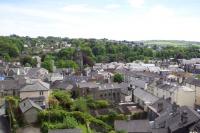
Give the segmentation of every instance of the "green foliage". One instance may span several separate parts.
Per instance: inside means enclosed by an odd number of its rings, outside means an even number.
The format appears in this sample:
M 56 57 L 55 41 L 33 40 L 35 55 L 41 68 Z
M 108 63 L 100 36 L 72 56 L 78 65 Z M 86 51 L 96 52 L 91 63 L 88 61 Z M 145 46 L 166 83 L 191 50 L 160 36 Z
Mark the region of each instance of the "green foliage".
M 112 128 L 112 127 L 105 123 L 101 120 L 97 119 L 89 114 L 85 112 L 76 111 L 70 112 L 66 112 L 65 110 L 53 109 L 51 110 L 49 110 L 41 111 L 38 116 L 42 130 L 44 133 L 50 129 L 68 128 L 74 128 L 78 126 L 78 124 L 86 124 L 92 123 L 92 125 L 100 126 L 102 130 L 106 131 L 107 132 L 111 130 Z M 68 122 L 67 120 L 68 118 Z
M 58 60 L 56 63 L 56 67 L 59 68 L 69 68 L 78 69 L 78 64 L 72 60 L 66 60 L 60 59 L 62 60 Z
M 200 79 L 200 74 L 199 74 L 195 76 L 197 79 Z
M 44 60 L 41 65 L 42 67 L 46 69 L 50 72 L 54 72 L 53 71 L 54 62 L 53 59 L 50 58 L 52 57 L 46 56 Z
M 37 60 L 32 58 L 31 56 L 26 56 L 22 58 L 21 57 L 20 61 L 22 65 L 27 66 L 27 64 L 28 64 L 33 67 L 36 67 L 37 64 Z
M 88 108 L 86 99 L 82 97 L 81 97 L 77 99 L 76 99 L 73 104 L 71 108 L 71 110 L 75 111 L 88 112 Z
M 65 60 L 72 60 L 75 54 L 75 48 L 66 48 L 62 49 L 60 52 L 59 50 L 58 57 Z
M 60 110 L 54 110 L 52 111 L 44 111 L 40 112 L 39 117 L 41 124 L 41 128 L 43 133 L 49 132 L 47 131 L 50 129 L 57 129 L 70 128 L 74 128 L 78 126 L 78 122 L 77 121 L 74 117 L 70 116 L 69 115 L 66 111 Z
M 60 106 L 61 106 L 66 109 L 70 110 L 71 106 L 73 103 L 72 99 L 71 98 L 71 94 L 69 92 L 58 90 L 52 92 L 52 96 L 54 96 L 59 102 Z
M 4 56 L 4 60 L 8 62 L 12 61 L 11 60 L 11 58 L 7 52 Z
M 110 125 L 114 126 L 114 121 L 117 120 L 127 120 L 127 117 L 126 116 L 122 114 L 118 114 L 117 112 L 111 110 L 111 111 L 108 112 L 108 115 L 101 115 L 97 117 L 97 118 Z
M 23 45 L 22 45 L 23 43 L 20 38 L 10 37 L 4 37 L 0 36 L 0 56 L 4 56 L 2 55 L 7 54 L 11 57 L 17 57 L 23 49 Z
M 87 102 L 87 106 L 91 109 L 95 109 L 106 108 L 109 106 L 109 102 L 106 100 L 95 100 L 91 97 L 90 96 L 86 98 Z
M 131 117 L 132 120 L 145 119 L 147 118 L 147 113 L 145 112 L 137 112 L 139 113 L 134 113 Z
M 123 82 L 123 76 L 121 74 L 117 73 L 114 75 L 114 80 L 113 78 L 114 82 L 118 82 L 119 83 Z
M 19 103 L 19 99 L 14 97 L 9 96 L 5 98 L 6 102 L 7 102 L 8 108 L 6 110 L 7 116 L 8 114 L 9 121 L 11 124 L 12 132 L 15 132 L 16 130 L 19 126 L 20 125 L 22 124 L 20 113 L 18 111 Z

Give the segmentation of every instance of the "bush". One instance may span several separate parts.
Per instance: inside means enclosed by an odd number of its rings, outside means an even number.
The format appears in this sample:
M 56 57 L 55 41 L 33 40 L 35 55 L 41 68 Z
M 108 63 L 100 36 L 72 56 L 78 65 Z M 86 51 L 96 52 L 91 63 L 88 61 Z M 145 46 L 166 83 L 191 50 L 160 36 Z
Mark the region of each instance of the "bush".
M 123 76 L 121 74 L 117 73 L 114 75 L 114 82 L 120 83 L 123 82 Z
M 92 109 L 106 108 L 109 106 L 109 102 L 106 100 L 95 100 L 91 97 L 87 97 L 87 106 Z
M 68 112 L 66 112 L 63 110 L 55 110 L 53 111 L 41 111 L 43 112 L 39 113 L 39 117 L 41 125 L 41 129 L 43 133 L 47 133 L 49 129 L 54 129 L 71 128 L 76 128 L 78 126 L 78 122 L 77 121 L 74 117 L 70 116 Z
M 88 112 L 88 108 L 86 99 L 85 99 L 81 97 L 77 99 L 76 99 L 71 107 L 71 110 L 75 111 Z
M 59 101 L 60 105 L 61 106 L 66 109 L 70 110 L 71 106 L 73 103 L 72 99 L 71 98 L 71 94 L 69 92 L 58 90 L 57 90 L 53 92 L 52 95 L 53 96 Z

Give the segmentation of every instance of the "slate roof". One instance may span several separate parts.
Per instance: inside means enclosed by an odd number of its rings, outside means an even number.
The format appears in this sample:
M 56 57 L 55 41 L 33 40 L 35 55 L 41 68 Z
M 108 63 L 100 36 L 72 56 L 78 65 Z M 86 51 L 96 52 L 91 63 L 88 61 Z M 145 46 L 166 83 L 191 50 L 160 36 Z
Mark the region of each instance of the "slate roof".
M 186 83 L 198 86 L 200 87 L 200 80 L 199 79 L 191 78 L 187 78 L 185 81 Z
M 67 82 L 63 81 L 57 81 L 53 82 L 53 84 L 51 85 L 51 89 L 62 89 L 71 90 L 73 87 L 73 85 Z
M 0 90 L 15 90 L 20 89 L 21 86 L 17 80 L 3 80 L 1 81 L 0 82 Z
M 95 82 L 81 82 L 76 85 L 80 88 L 98 88 L 98 84 Z
M 64 79 L 64 81 L 67 81 L 73 83 L 73 84 L 78 83 L 84 81 L 88 81 L 92 78 L 91 77 L 85 76 L 65 76 Z
M 153 126 L 155 128 L 161 128 L 160 125 L 164 123 L 165 128 L 169 128 L 171 132 L 173 132 L 185 127 L 188 128 L 196 123 L 200 120 L 200 116 L 196 111 L 191 108 L 186 106 L 183 106 L 179 108 L 178 109 L 175 113 L 172 114 L 172 113 L 165 114 L 155 119 Z M 181 115 L 183 112 L 187 112 L 187 121 L 184 123 L 181 122 Z
M 99 86 L 99 90 L 103 90 L 116 89 L 121 89 L 121 88 L 120 84 L 116 83 L 108 83 L 104 84 L 100 84 Z
M 48 74 L 48 70 L 47 70 L 43 68 L 33 68 L 29 69 L 29 70 L 26 75 L 27 76 L 32 78 L 44 78 L 45 75 L 43 74 Z M 43 77 L 41 77 L 41 76 L 42 76 Z
M 138 87 L 143 88 L 145 88 L 147 83 L 145 80 L 140 79 L 136 79 L 132 81 L 131 84 Z
M 124 120 L 116 120 L 114 123 L 114 127 L 116 131 L 120 131 L 123 130 L 127 132 L 143 133 L 151 133 L 151 130 L 150 125 L 148 120 L 132 120 L 128 121 Z
M 28 98 L 27 98 L 23 100 L 19 103 L 20 111 L 21 109 L 22 113 L 24 113 L 30 109 L 33 108 L 35 108 L 39 110 L 43 110 L 42 109 L 39 105 L 35 103 L 31 100 Z
M 37 82 L 32 83 L 34 84 L 29 84 L 23 87 L 20 91 L 21 92 L 25 92 L 40 91 L 48 91 L 49 89 L 49 84 L 41 81 L 37 81 Z
M 172 113 L 172 106 L 173 106 L 170 102 L 165 99 L 162 98 L 160 99 L 148 106 L 150 109 L 159 115 L 161 115 L 165 113 L 168 113 L 168 115 L 171 111 Z M 162 103 L 163 106 L 161 111 L 159 111 L 158 106 L 159 103 Z
M 82 133 L 81 129 L 52 129 L 54 130 L 49 130 L 48 133 Z
M 159 87 L 157 88 L 168 91 L 169 90 L 170 90 L 175 87 L 175 86 L 168 84 L 160 84 L 156 86 Z
M 146 103 L 152 103 L 156 102 L 159 98 L 147 92 L 146 91 L 139 88 L 138 88 L 134 90 L 134 96 L 138 97 L 140 99 Z

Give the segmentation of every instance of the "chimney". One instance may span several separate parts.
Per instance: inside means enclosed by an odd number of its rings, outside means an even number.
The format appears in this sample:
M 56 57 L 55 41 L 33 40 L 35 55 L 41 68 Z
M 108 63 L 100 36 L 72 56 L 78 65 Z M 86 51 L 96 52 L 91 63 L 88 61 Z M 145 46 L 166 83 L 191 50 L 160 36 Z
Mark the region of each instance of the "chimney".
M 181 114 L 181 123 L 183 124 L 187 123 L 188 118 L 187 114 L 188 114 L 186 110 L 184 110 Z
M 171 104 L 171 100 L 172 102 L 171 97 L 168 97 L 166 100 L 167 102 Z
M 172 112 L 173 114 L 177 112 L 177 107 L 178 107 L 175 102 L 173 102 L 172 107 Z
M 163 103 L 161 102 L 158 103 L 158 107 L 157 111 L 158 113 L 162 111 L 163 111 Z

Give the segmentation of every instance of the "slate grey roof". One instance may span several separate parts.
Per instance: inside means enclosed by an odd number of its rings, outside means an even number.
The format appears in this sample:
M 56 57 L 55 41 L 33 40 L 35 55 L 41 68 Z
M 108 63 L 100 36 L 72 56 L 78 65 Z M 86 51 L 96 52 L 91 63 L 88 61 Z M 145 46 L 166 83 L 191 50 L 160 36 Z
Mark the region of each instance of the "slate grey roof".
M 156 102 L 159 98 L 147 92 L 146 91 L 139 88 L 138 88 L 134 90 L 134 95 L 146 103 L 152 103 Z
M 189 126 L 191 126 L 198 122 L 200 120 L 200 116 L 196 111 L 191 108 L 186 106 L 183 106 L 179 108 L 178 109 L 175 114 L 174 112 L 173 114 L 171 113 L 165 114 L 155 119 L 154 123 L 153 128 L 161 128 L 160 125 L 160 124 L 164 124 L 165 129 L 166 128 L 169 128 L 171 132 L 173 132 L 185 127 L 189 128 Z M 184 123 L 181 122 L 181 115 L 183 112 L 187 112 L 187 121 Z
M 49 130 L 48 133 L 82 133 L 81 129 L 52 129 L 54 130 Z
M 131 84 L 138 87 L 143 88 L 145 88 L 147 83 L 146 81 L 141 79 L 139 79 L 135 80 L 137 79 L 133 80 L 130 84 Z
M 15 90 L 20 89 L 21 86 L 17 80 L 2 80 L 4 81 L 0 81 L 0 90 Z
M 121 89 L 121 88 L 120 84 L 116 83 L 108 83 L 104 84 L 100 84 L 99 86 L 99 90 L 103 90 L 116 89 Z
M 85 76 L 65 76 L 63 81 L 67 81 L 73 83 L 73 84 L 78 83 L 84 81 L 88 81 L 92 78 L 91 77 Z
M 23 100 L 19 103 L 20 111 L 21 109 L 22 113 L 24 113 L 30 109 L 33 108 L 35 108 L 39 110 L 43 110 L 42 109 L 39 105 L 35 103 L 31 100 L 28 98 L 27 98 Z
M 173 88 L 175 86 L 173 86 L 169 84 L 160 84 L 158 85 L 157 86 L 157 87 L 163 90 L 169 90 Z
M 166 113 L 170 114 L 168 113 L 172 112 L 172 104 L 168 101 L 165 99 L 162 98 L 160 99 L 148 106 L 150 109 L 159 115 L 161 115 L 165 113 Z M 162 103 L 163 106 L 161 111 L 159 111 L 158 106 L 159 103 Z
M 33 78 L 44 78 L 46 73 L 47 74 L 48 74 L 48 70 L 47 70 L 43 68 L 33 68 L 29 69 L 29 70 L 26 75 L 27 76 Z
M 36 91 L 48 91 L 49 89 L 49 84 L 41 81 L 37 81 L 32 84 L 29 84 L 23 87 L 20 91 L 21 92 L 28 92 L 31 91 L 29 92 Z
M 191 78 L 187 78 L 185 81 L 186 83 L 198 86 L 200 87 L 200 80 L 199 79 Z
M 71 90 L 73 87 L 73 85 L 67 82 L 63 81 L 56 81 L 51 85 L 51 89 L 62 89 Z
M 98 88 L 98 84 L 95 82 L 81 82 L 76 85 L 80 88 Z
M 115 120 L 114 125 L 115 130 L 118 131 L 124 130 L 125 131 L 129 133 L 129 132 L 142 133 L 151 133 L 151 130 L 150 125 L 148 120 L 132 120 L 128 121 L 124 120 Z

